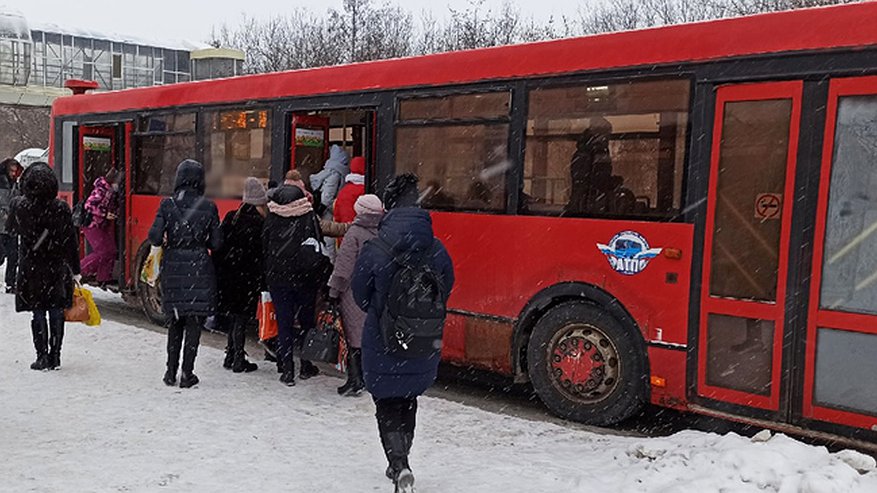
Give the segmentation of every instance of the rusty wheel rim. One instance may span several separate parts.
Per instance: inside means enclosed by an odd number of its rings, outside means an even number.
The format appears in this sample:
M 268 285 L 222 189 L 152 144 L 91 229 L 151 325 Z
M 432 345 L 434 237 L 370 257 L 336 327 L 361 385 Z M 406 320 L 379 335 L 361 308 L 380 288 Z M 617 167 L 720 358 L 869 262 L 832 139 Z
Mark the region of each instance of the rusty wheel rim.
M 568 325 L 555 333 L 547 347 L 549 372 L 552 385 L 567 398 L 583 404 L 594 404 L 608 397 L 618 385 L 621 363 L 616 346 L 602 330 L 594 325 L 577 323 Z

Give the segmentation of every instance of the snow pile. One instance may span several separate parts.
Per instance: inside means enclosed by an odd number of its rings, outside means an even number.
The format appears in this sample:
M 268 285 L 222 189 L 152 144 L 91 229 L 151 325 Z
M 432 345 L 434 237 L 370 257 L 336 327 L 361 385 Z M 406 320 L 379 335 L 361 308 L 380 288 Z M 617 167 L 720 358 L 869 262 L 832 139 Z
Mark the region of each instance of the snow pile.
M 339 398 L 334 391 L 340 380 L 322 375 L 290 389 L 279 384 L 274 368 L 264 363 L 255 374 L 235 375 L 221 368 L 222 352 L 202 346 L 196 370 L 203 382 L 195 389 L 167 388 L 162 383 L 165 338 L 160 334 L 108 321 L 98 328 L 68 325 L 61 372 L 34 372 L 27 368 L 33 357 L 28 316 L 13 313 L 11 296 L 0 296 L 0 448 L 0 491 L 127 491 L 211 492 L 220 491 L 392 491 L 383 473 L 385 464 L 378 440 L 371 399 Z M 422 398 L 412 462 L 420 493 L 488 492 L 779 492 L 784 493 L 877 492 L 877 475 L 873 458 L 849 450 L 832 455 L 825 448 L 805 445 L 782 435 L 760 435 L 759 440 L 689 431 L 664 438 L 645 439 L 602 435 L 488 412 L 436 398 Z

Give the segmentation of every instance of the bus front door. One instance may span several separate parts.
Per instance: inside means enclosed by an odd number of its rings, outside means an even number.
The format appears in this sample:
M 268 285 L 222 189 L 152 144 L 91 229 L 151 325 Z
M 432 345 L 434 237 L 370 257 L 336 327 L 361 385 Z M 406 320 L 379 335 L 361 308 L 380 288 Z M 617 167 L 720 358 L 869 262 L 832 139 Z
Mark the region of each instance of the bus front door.
M 79 125 L 78 153 L 74 170 L 78 178 L 75 188 L 74 204 L 87 199 L 93 190 L 95 181 L 100 177 L 105 176 L 112 168 L 122 173 L 118 188 L 122 193 L 116 223 L 116 243 L 119 254 L 113 268 L 113 278 L 118 280 L 122 287 L 130 277 L 130 262 L 126 261 L 127 254 L 132 251 L 128 244 L 130 223 L 127 219 L 130 208 L 131 143 L 132 123 L 128 122 L 88 125 Z M 80 249 L 84 256 L 89 253 L 90 248 L 83 239 Z
M 698 332 L 696 391 L 699 400 L 709 407 L 737 414 L 762 416 L 778 420 L 786 419 L 786 406 L 781 406 L 783 379 L 784 352 L 783 348 L 790 237 L 797 147 L 801 115 L 802 81 L 731 85 L 717 88 L 705 235 L 700 318 Z

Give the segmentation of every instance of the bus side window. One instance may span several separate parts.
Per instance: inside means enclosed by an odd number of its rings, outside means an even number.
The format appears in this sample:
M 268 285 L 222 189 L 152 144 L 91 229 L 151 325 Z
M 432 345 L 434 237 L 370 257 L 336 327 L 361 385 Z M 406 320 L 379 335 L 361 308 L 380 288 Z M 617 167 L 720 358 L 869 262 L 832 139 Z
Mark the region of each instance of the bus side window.
M 621 216 L 671 218 L 681 209 L 690 85 L 689 80 L 670 80 L 608 85 L 549 87 L 530 90 L 529 97 L 522 211 L 535 214 L 575 216 Z
M 446 97 L 406 99 L 400 102 L 399 121 L 396 128 L 396 173 L 412 172 L 420 177 L 424 194 L 422 205 L 428 209 L 474 211 L 504 211 L 506 206 L 506 172 L 509 166 L 508 151 L 510 92 L 450 95 Z
M 207 194 L 212 197 L 221 198 L 238 198 L 242 196 L 243 184 L 246 178 L 252 176 L 261 179 L 263 184 L 267 184 L 270 172 L 271 140 L 270 111 L 263 110 L 227 110 L 203 113 L 205 120 L 205 151 L 204 165 L 207 172 Z
M 145 116 L 138 119 L 136 132 L 134 136 L 135 150 L 132 188 L 135 194 L 148 195 L 168 195 L 172 194 L 177 165 L 183 160 L 196 158 L 195 113 L 180 113 L 156 116 Z

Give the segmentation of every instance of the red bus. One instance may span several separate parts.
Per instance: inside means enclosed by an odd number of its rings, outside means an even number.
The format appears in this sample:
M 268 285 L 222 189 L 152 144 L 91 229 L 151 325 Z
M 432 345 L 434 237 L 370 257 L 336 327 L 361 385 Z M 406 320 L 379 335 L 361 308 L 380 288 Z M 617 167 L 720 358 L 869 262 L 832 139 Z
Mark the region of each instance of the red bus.
M 278 180 L 292 166 L 307 175 L 320 167 L 331 143 L 368 158 L 368 187 L 377 192 L 398 172 L 416 172 L 427 190 L 423 200 L 455 262 L 458 280 L 451 298 L 443 350 L 445 361 L 490 370 L 532 385 L 549 408 L 566 419 L 609 425 L 631 416 L 647 403 L 790 430 L 877 443 L 877 244 L 872 236 L 877 221 L 877 3 L 856 4 L 472 51 L 66 97 L 53 104 L 52 159 L 71 204 L 88 194 L 91 181 L 112 166 L 125 170 L 124 220 L 119 222 L 119 284 L 129 297 L 140 299 L 149 318 L 163 322 L 158 294 L 138 281 L 148 230 L 161 197 L 170 194 L 175 167 L 183 158 L 198 158 L 211 173 L 209 188 L 223 212 L 234 207 L 245 176 Z

